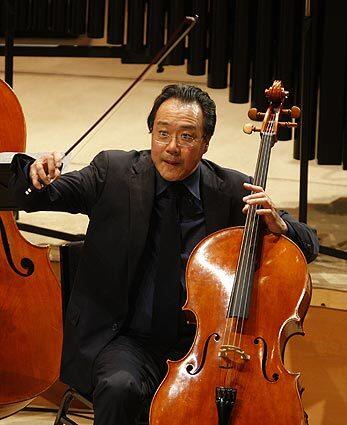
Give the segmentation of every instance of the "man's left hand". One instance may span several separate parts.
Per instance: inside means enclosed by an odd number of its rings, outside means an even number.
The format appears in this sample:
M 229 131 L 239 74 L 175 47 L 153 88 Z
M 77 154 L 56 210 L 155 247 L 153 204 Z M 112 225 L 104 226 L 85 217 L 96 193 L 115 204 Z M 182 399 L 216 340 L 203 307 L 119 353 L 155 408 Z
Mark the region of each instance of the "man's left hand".
M 262 187 L 254 185 L 248 183 L 244 183 L 245 189 L 254 192 L 250 195 L 244 197 L 243 200 L 246 204 L 243 209 L 242 212 L 246 214 L 248 210 L 250 205 L 259 205 L 262 207 L 258 209 L 257 208 L 256 213 L 261 216 L 269 231 L 276 234 L 285 234 L 289 231 L 287 225 L 278 213 L 274 204 L 266 193 Z

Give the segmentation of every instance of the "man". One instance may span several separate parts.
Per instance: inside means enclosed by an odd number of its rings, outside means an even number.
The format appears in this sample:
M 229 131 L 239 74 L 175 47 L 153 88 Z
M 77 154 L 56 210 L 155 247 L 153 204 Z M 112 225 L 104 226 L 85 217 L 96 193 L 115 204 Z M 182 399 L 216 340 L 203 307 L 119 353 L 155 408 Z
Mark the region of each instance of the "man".
M 187 323 L 180 309 L 185 297 L 184 269 L 188 256 L 195 245 L 208 234 L 225 227 L 243 225 L 245 221 L 245 213 L 251 204 L 263 207 L 258 211 L 270 232 L 287 235 L 298 244 L 310 262 L 317 256 L 318 248 L 315 233 L 307 226 L 296 221 L 287 213 L 277 211 L 273 203 L 262 188 L 252 185 L 250 178 L 236 171 L 226 169 L 201 158 L 207 151 L 216 123 L 215 105 L 208 95 L 198 88 L 186 85 L 168 85 L 158 96 L 148 118 L 148 126 L 152 136 L 151 151 L 131 152 L 112 151 L 102 152 L 95 157 L 91 164 L 80 171 L 60 175 L 61 160 L 59 154 L 46 155 L 35 161 L 24 155 L 17 156 L 13 163 L 12 189 L 19 204 L 27 211 L 44 210 L 56 210 L 88 214 L 90 221 L 78 270 L 66 317 L 61 374 L 63 380 L 83 393 L 93 396 L 96 425 L 115 424 L 136 424 L 143 407 L 148 403 L 165 374 L 167 358 L 179 358 L 190 348 L 195 329 Z M 25 195 L 29 179 L 35 188 L 29 196 Z

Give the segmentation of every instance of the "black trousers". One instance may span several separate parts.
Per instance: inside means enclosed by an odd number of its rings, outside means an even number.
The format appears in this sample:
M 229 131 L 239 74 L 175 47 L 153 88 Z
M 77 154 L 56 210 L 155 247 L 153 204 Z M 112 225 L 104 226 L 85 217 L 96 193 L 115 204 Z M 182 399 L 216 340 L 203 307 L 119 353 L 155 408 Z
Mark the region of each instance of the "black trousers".
M 128 335 L 119 335 L 108 344 L 97 357 L 93 371 L 93 379 L 94 389 L 93 393 L 94 415 L 94 425 L 136 425 L 144 411 L 147 409 L 156 390 L 164 377 L 167 370 L 166 360 L 169 358 L 173 360 L 183 357 L 191 345 L 193 338 L 189 336 L 180 340 L 176 347 L 169 349 L 165 347 L 153 345 L 147 340 Z

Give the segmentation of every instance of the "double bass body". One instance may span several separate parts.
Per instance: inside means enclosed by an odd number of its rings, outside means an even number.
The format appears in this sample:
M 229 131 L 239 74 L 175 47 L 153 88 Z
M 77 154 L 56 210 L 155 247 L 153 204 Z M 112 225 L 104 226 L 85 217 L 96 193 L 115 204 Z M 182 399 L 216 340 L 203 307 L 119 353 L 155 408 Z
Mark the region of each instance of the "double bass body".
M 150 415 L 150 425 L 195 425 L 199 424 L 210 425 L 228 424 L 233 425 L 303 425 L 305 421 L 297 384 L 298 374 L 288 372 L 283 365 L 284 348 L 289 337 L 296 333 L 302 333 L 301 324 L 310 302 L 311 287 L 305 258 L 296 245 L 285 237 L 268 234 L 263 237 L 259 262 L 255 275 L 249 314 L 243 325 L 240 347 L 250 359 L 244 359 L 236 352 L 230 352 L 227 360 L 220 356 L 223 335 L 227 320 L 225 315 L 235 276 L 243 232 L 243 228 L 230 228 L 218 232 L 203 240 L 193 252 L 188 264 L 187 281 L 188 300 L 184 308 L 193 311 L 197 319 L 197 330 L 194 343 L 189 353 L 181 361 L 169 362 L 169 371 L 153 400 Z M 236 389 L 235 405 L 225 422 L 218 416 L 217 387 Z
M 0 322 L 1 326 L 0 341 L 0 419 L 10 415 L 25 407 L 33 399 L 46 390 L 57 380 L 59 375 L 62 341 L 62 316 L 60 284 L 51 267 L 48 255 L 48 248 L 36 246 L 27 241 L 19 232 L 12 211 L 0 211 Z M 26 130 L 24 116 L 19 101 L 9 86 L 0 79 L 0 152 L 24 152 L 26 142 Z

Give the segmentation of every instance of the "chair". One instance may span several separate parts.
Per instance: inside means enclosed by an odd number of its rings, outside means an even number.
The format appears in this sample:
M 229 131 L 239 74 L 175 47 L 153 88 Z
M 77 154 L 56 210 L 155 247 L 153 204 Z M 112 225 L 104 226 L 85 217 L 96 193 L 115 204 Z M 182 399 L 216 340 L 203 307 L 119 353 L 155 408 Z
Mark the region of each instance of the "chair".
M 65 393 L 63 397 L 58 411 L 55 420 L 54 425 L 79 425 L 75 421 L 68 417 L 69 409 L 71 404 L 74 399 L 78 400 L 84 404 L 92 411 L 93 407 L 93 403 L 76 391 L 75 389 L 69 388 Z
M 60 259 L 61 281 L 62 298 L 63 320 L 64 321 L 68 303 L 73 285 L 81 252 L 83 247 L 83 241 L 79 241 L 77 242 L 70 242 L 60 246 Z M 60 406 L 55 419 L 54 425 L 79 425 L 68 416 L 70 407 L 74 399 L 78 400 L 84 404 L 88 408 L 92 410 L 93 408 L 92 400 L 87 396 L 81 394 L 74 389 L 70 387 L 65 393 L 60 404 Z M 139 425 L 148 425 L 148 411 L 145 411 Z

